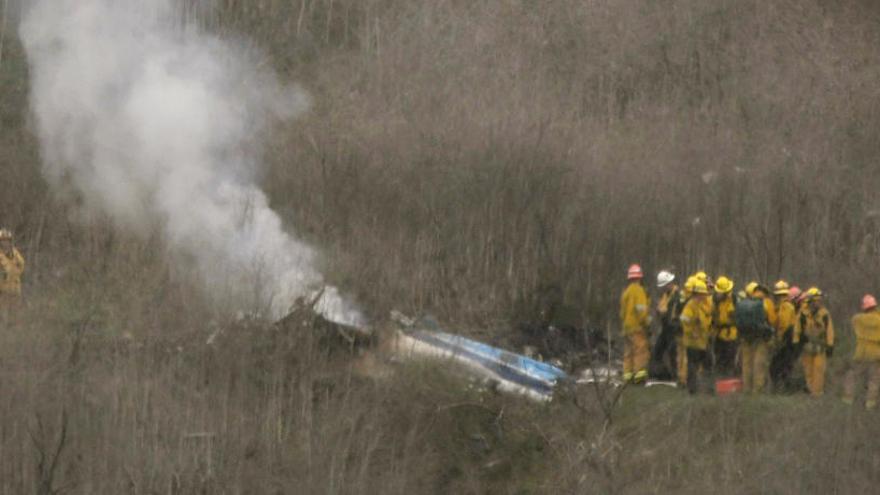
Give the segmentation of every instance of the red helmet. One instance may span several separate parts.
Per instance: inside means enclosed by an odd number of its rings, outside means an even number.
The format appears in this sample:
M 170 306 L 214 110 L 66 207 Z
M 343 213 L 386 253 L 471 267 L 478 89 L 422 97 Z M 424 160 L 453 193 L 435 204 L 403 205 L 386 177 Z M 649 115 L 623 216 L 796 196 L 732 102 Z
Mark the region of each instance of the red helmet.
M 802 291 L 798 286 L 792 286 L 789 288 L 788 299 L 791 301 L 795 301 L 795 302 L 799 301 Z
M 877 307 L 877 302 L 874 296 L 870 294 L 863 295 L 861 307 L 863 311 L 867 311 Z
M 643 272 L 641 268 L 638 264 L 634 264 L 629 267 L 628 272 L 628 280 L 639 279 L 643 279 Z

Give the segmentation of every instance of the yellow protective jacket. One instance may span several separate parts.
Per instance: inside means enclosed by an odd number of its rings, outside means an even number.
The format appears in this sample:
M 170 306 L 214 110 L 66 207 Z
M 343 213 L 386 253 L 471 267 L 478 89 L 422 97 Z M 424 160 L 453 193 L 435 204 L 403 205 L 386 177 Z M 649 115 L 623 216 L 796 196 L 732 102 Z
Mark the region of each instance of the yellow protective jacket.
M 649 306 L 649 302 L 647 294 L 643 286 L 637 282 L 632 282 L 624 291 L 621 297 L 621 301 L 620 316 L 623 328 L 623 333 L 628 334 L 646 330 L 650 323 Z
M 793 343 L 799 343 L 801 339 L 805 340 L 803 352 L 809 354 L 817 354 L 824 351 L 827 347 L 833 347 L 835 338 L 833 323 L 830 314 L 825 307 L 821 307 L 814 312 L 807 306 L 800 312 L 795 325 L 795 331 L 793 337 Z
M 737 340 L 737 330 L 734 318 L 735 302 L 732 295 L 728 295 L 723 299 L 714 303 L 712 315 L 712 332 L 718 339 L 729 342 Z
M 775 303 L 773 301 L 770 297 L 764 297 L 763 299 L 764 307 L 768 323 L 772 328 L 776 329 L 777 327 L 778 317 Z
M 21 277 L 24 272 L 25 264 L 24 258 L 16 248 L 13 248 L 10 256 L 0 251 L 0 295 L 7 296 L 21 296 Z
M 856 347 L 853 359 L 855 361 L 880 361 L 880 312 L 876 309 L 865 313 L 859 313 L 852 318 L 852 324 L 856 338 Z
M 683 330 L 683 342 L 686 347 L 696 349 L 707 350 L 712 321 L 712 302 L 710 298 L 701 299 L 694 297 L 689 300 L 682 311 L 680 318 Z
M 777 307 L 776 320 L 776 324 L 774 325 L 777 342 L 781 342 L 784 338 L 786 332 L 794 328 L 797 316 L 797 311 L 793 303 L 787 300 L 783 300 Z

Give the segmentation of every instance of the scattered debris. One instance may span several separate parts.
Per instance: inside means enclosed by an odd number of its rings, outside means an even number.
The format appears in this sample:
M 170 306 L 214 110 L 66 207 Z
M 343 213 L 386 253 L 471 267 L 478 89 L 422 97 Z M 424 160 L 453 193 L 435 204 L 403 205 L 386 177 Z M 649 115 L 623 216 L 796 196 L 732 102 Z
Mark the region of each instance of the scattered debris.
M 608 367 L 597 367 L 584 369 L 577 378 L 575 383 L 580 385 L 584 384 L 599 383 L 606 383 L 615 386 L 619 386 L 623 384 L 618 370 Z
M 370 327 L 365 317 L 350 303 L 345 299 L 336 287 L 328 285 L 314 292 L 308 300 L 312 301 L 308 304 L 313 308 L 314 312 L 330 322 L 346 327 L 357 330 L 363 333 L 370 333 Z
M 521 300 L 517 302 L 512 319 L 513 331 L 504 336 L 502 340 L 504 346 L 511 349 L 519 349 L 528 357 L 541 361 L 550 362 L 560 367 L 567 366 L 571 369 L 575 364 L 589 362 L 589 353 L 595 346 L 589 331 L 584 329 L 582 316 L 579 309 L 565 303 L 562 290 L 559 284 L 549 283 L 540 286 L 533 291 L 523 295 Z
M 539 401 L 549 401 L 552 397 L 555 386 L 560 382 L 568 379 L 568 375 L 558 367 L 457 335 L 443 331 L 437 322 L 428 317 L 416 320 L 394 311 L 391 316 L 401 327 L 393 337 L 392 351 L 396 357 L 407 359 L 439 359 L 448 360 L 459 365 L 472 376 L 483 381 L 485 385 L 503 392 L 515 393 Z
M 673 381 L 659 380 L 647 380 L 645 383 L 645 387 L 662 386 L 673 388 L 677 388 L 678 386 L 677 382 Z
M 373 330 L 359 313 L 346 312 L 337 288 L 331 286 L 327 286 L 306 297 L 300 297 L 294 302 L 289 313 L 275 323 L 276 327 L 283 327 L 291 323 L 310 326 L 316 328 L 324 333 L 324 337 L 339 340 L 351 346 L 372 343 L 375 337 Z
M 446 331 L 431 317 L 413 318 L 392 310 L 391 319 L 398 327 L 389 331 L 374 331 L 360 315 L 346 315 L 335 311 L 332 302 L 338 298 L 338 293 L 333 287 L 327 287 L 295 302 L 290 313 L 275 324 L 280 328 L 292 324 L 314 328 L 328 344 L 356 350 L 355 369 L 365 376 L 377 378 L 387 377 L 391 370 L 388 363 L 399 360 L 445 360 L 453 363 L 471 379 L 475 386 L 523 396 L 542 402 L 551 400 L 558 385 L 564 382 L 572 384 L 605 383 L 617 386 L 624 384 L 613 366 L 590 367 L 581 372 L 574 381 L 562 368 L 562 362 L 556 359 L 551 363 L 543 362 L 535 347 L 525 346 L 525 356 Z M 610 356 L 610 345 L 598 331 L 571 331 L 558 333 L 562 341 L 576 340 L 573 336 L 582 334 L 585 350 L 567 356 L 594 363 L 601 357 L 590 355 L 602 350 L 601 354 Z M 547 335 L 557 337 L 552 326 Z

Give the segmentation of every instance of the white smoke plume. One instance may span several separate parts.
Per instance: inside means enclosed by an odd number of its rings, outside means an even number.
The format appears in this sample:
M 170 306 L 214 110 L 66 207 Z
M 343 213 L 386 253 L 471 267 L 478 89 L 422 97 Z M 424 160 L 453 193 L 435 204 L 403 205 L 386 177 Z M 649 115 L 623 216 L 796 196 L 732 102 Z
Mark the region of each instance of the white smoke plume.
M 291 119 L 307 108 L 307 98 L 300 90 L 282 85 L 273 74 L 257 67 L 240 47 L 182 23 L 176 16 L 174 0 L 35 0 L 26 8 L 20 31 L 30 64 L 32 107 L 43 152 L 44 174 L 56 191 L 75 190 L 86 212 L 106 214 L 120 227 L 139 234 L 160 226 L 172 255 L 195 269 L 212 295 L 241 309 L 269 308 L 275 316 L 282 315 L 297 297 L 306 295 L 323 285 L 314 250 L 287 232 L 256 182 L 259 157 L 254 151 L 261 134 L 273 121 Z M 340 300 L 323 305 L 334 308 L 333 319 L 360 324 L 364 322 L 355 307 Z M 339 297 L 337 291 L 324 291 L 325 297 Z

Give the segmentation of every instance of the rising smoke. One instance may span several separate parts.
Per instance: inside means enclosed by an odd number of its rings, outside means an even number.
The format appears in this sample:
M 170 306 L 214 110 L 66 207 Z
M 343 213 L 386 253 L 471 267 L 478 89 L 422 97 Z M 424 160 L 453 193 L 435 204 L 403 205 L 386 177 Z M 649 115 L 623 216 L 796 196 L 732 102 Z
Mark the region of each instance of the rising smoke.
M 45 176 L 56 191 L 74 191 L 85 212 L 110 216 L 118 227 L 141 235 L 159 227 L 173 257 L 194 270 L 217 301 L 243 309 L 267 308 L 276 316 L 284 313 L 296 297 L 308 295 L 322 285 L 314 250 L 287 232 L 256 182 L 259 156 L 253 151 L 270 123 L 293 118 L 307 108 L 307 98 L 300 90 L 282 85 L 274 75 L 257 67 L 240 47 L 183 24 L 175 15 L 174 0 L 36 0 L 27 9 L 20 29 L 32 72 L 31 102 L 42 147 Z M 337 290 L 325 291 L 320 307 L 331 308 L 333 319 L 362 324 L 360 313 L 339 299 Z

